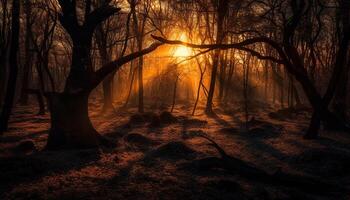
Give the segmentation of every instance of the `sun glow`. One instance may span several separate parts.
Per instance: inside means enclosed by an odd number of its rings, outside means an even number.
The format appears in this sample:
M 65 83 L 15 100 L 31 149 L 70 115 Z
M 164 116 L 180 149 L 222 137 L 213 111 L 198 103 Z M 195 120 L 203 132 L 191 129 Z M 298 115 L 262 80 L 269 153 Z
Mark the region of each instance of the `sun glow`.
M 188 57 L 192 55 L 193 55 L 193 51 L 192 49 L 185 46 L 179 46 L 175 47 L 173 56 L 176 57 Z M 186 36 L 185 35 L 185 34 L 181 34 L 180 38 L 178 39 L 185 42 L 189 41 L 188 40 Z
M 176 48 L 174 53 L 174 57 L 188 57 L 192 55 L 192 50 L 189 48 L 184 46 L 180 46 Z

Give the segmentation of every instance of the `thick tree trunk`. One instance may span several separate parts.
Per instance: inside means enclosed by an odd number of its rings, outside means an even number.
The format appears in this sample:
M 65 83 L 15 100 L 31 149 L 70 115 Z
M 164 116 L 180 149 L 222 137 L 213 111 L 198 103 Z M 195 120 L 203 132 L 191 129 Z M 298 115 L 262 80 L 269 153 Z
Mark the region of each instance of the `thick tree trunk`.
M 295 76 L 302 86 L 305 93 L 314 111 L 313 112 L 311 121 L 309 127 L 305 136 L 303 137 L 306 139 L 313 139 L 318 137 L 318 131 L 322 122 L 325 128 L 331 130 L 348 130 L 348 128 L 344 122 L 339 119 L 334 113 L 330 112 L 328 108 L 330 102 L 325 102 L 320 95 L 313 84 L 312 84 L 310 80 L 305 73 L 303 77 L 300 73 L 299 76 Z
M 99 136 L 97 132 L 94 128 L 89 118 L 88 113 L 88 101 L 89 93 L 84 91 L 84 93 L 70 94 L 69 93 L 53 94 L 48 97 L 49 98 L 51 115 L 51 126 L 46 149 L 51 150 L 63 149 L 80 148 L 90 148 L 97 147 L 99 142 Z
M 304 139 L 316 139 L 318 136 L 319 131 L 321 123 L 321 115 L 320 111 L 314 111 L 312 115 L 312 117 L 307 131 L 305 135 L 304 134 Z
M 72 58 L 70 70 L 63 93 L 58 94 L 56 93 L 48 94 L 49 106 L 51 113 L 51 128 L 49 134 L 47 145 L 47 149 L 51 150 L 67 148 L 86 148 L 97 147 L 99 143 L 106 144 L 109 142 L 105 140 L 97 132 L 94 128 L 88 116 L 88 98 L 91 91 L 95 88 L 109 75 L 120 68 L 124 64 L 130 61 L 153 51 L 162 44 L 154 43 L 148 48 L 138 52 L 124 56 L 116 60 L 105 65 L 95 72 L 92 66 L 91 57 L 92 38 L 96 27 L 108 18 L 119 11 L 120 9 L 105 3 L 91 12 L 91 4 L 87 3 L 85 11 L 85 21 L 83 26 L 79 25 L 76 10 L 77 12 L 75 1 L 57 1 L 60 5 L 62 14 L 59 18 L 61 24 L 71 37 L 73 45 L 72 52 Z
M 4 101 L 4 96 L 6 95 L 6 91 L 8 75 L 8 58 L 5 52 L 0 52 L 5 54 L 1 55 L 0 56 L 0 110 L 2 110 L 2 108 Z
M 12 22 L 11 45 L 9 61 L 10 61 L 10 67 L 9 76 L 4 103 L 4 105 L 2 111 L 0 115 L 0 134 L 1 134 L 8 129 L 8 122 L 11 114 L 15 96 L 17 78 L 18 68 L 18 63 L 17 59 L 18 57 L 19 39 L 19 35 L 20 21 L 19 17 L 20 13 L 20 1 L 18 0 L 13 0 L 12 9 Z

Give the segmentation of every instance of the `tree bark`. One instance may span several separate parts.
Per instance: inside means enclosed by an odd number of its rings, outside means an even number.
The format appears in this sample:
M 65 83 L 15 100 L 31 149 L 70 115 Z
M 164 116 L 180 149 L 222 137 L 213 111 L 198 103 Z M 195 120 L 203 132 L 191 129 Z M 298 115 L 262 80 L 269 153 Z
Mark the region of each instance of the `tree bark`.
M 219 61 L 220 51 L 220 49 L 216 49 L 214 53 L 212 69 L 211 75 L 210 86 L 207 101 L 205 112 L 208 114 L 212 114 L 214 112 L 213 111 L 212 107 L 214 94 L 216 83 L 217 74 Z M 224 34 L 223 30 L 224 20 L 226 16 L 228 9 L 228 0 L 220 0 L 218 1 L 217 10 L 217 16 L 218 14 L 217 23 L 217 27 L 216 44 L 221 44 L 224 38 Z
M 124 64 L 134 59 L 149 53 L 160 47 L 161 43 L 154 43 L 147 48 L 137 52 L 121 57 L 116 60 L 106 64 L 96 71 L 92 68 L 91 61 L 91 48 L 93 34 L 97 26 L 111 16 L 121 10 L 106 3 L 92 11 L 87 7 L 85 15 L 85 21 L 83 25 L 79 25 L 77 17 L 75 1 L 71 2 L 70 1 L 58 0 L 62 11 L 60 18 L 61 24 L 70 36 L 73 42 L 71 67 L 63 93 L 46 94 L 48 95 L 51 113 L 51 128 L 49 133 L 49 137 L 47 145 L 47 149 L 51 150 L 66 148 L 85 148 L 96 147 L 100 144 L 105 142 L 92 125 L 88 115 L 88 98 L 91 91 L 99 85 L 106 77 L 119 69 Z
M 344 73 L 343 73 L 333 101 L 333 109 L 335 113 L 342 121 L 347 122 L 349 121 L 347 113 L 348 108 L 348 104 L 347 100 L 348 96 L 348 83 L 349 77 L 350 63 L 350 59 L 348 59 L 348 63 Z
M 114 76 L 114 73 L 109 76 L 103 81 L 103 105 L 102 112 L 106 112 L 110 110 L 114 110 L 112 94 L 112 88 Z
M 51 117 L 51 126 L 48 139 L 46 148 L 49 150 L 53 150 L 74 148 L 92 148 L 98 146 L 98 133 L 94 128 L 89 118 L 88 113 L 88 102 L 89 92 L 82 92 L 84 93 L 70 94 L 66 93 L 58 94 L 51 94 L 48 96 L 49 100 L 50 111 Z
M 23 73 L 22 86 L 21 91 L 20 100 L 19 100 L 22 105 L 27 105 L 28 103 L 28 91 L 27 93 L 29 82 L 29 73 L 31 69 L 32 65 L 32 59 L 31 46 L 32 48 L 31 41 L 32 28 L 31 11 L 31 4 L 29 0 L 26 0 L 24 8 L 25 8 L 26 20 L 25 40 L 25 62 L 23 68 Z
M 171 114 L 173 112 L 175 105 L 176 100 L 177 88 L 179 77 L 177 74 L 176 79 L 174 84 L 173 95 L 172 101 Z
M 16 87 L 17 78 L 18 70 L 18 61 L 19 35 L 20 21 L 19 17 L 20 13 L 20 1 L 18 0 L 13 0 L 12 9 L 12 31 L 11 35 L 10 54 L 9 59 L 10 65 L 9 76 L 4 103 L 4 104 L 0 117 L 0 134 L 1 134 L 8 129 L 8 123 L 12 110 L 14 102 Z

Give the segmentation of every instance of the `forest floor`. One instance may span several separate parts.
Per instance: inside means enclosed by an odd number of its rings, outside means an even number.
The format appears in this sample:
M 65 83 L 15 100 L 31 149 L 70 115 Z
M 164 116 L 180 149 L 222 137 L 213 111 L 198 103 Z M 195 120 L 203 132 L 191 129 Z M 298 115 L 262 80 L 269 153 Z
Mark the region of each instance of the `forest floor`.
M 172 116 L 167 113 L 159 116 L 160 111 L 143 115 L 135 115 L 136 109 L 130 109 L 104 115 L 100 114 L 100 102 L 90 102 L 91 118 L 95 127 L 100 133 L 116 142 L 116 148 L 103 148 L 96 150 L 43 151 L 47 138 L 49 126 L 49 116 L 35 116 L 36 106 L 17 106 L 12 117 L 9 131 L 0 137 L 0 199 L 300 199 L 350 199 L 350 135 L 346 133 L 322 131 L 319 139 L 311 141 L 301 139 L 309 121 L 309 114 L 307 110 L 292 113 L 278 112 L 269 106 L 259 109 L 251 109 L 249 127 L 249 132 L 243 124 L 244 114 L 238 109 L 215 109 L 216 116 L 208 116 L 201 113 L 202 108 L 198 108 L 197 115 L 191 116 L 191 106 L 177 105 Z M 321 188 L 314 190 L 297 184 L 274 183 L 251 176 L 242 175 L 239 171 L 227 171 L 220 169 L 200 170 L 193 164 L 197 160 L 211 156 L 219 157 L 218 151 L 210 145 L 208 141 L 195 135 L 206 134 L 222 147 L 229 155 L 242 160 L 270 174 L 281 171 L 285 173 L 316 178 L 328 183 L 345 188 L 344 190 L 325 191 Z

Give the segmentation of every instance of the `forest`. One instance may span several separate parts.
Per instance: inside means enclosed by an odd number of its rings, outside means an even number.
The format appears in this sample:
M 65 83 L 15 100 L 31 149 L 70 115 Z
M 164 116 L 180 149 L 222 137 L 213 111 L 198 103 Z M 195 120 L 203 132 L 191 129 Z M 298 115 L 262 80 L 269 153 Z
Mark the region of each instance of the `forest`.
M 0 0 L 0 199 L 228 199 L 251 200 L 345 200 L 350 198 L 350 0 Z

